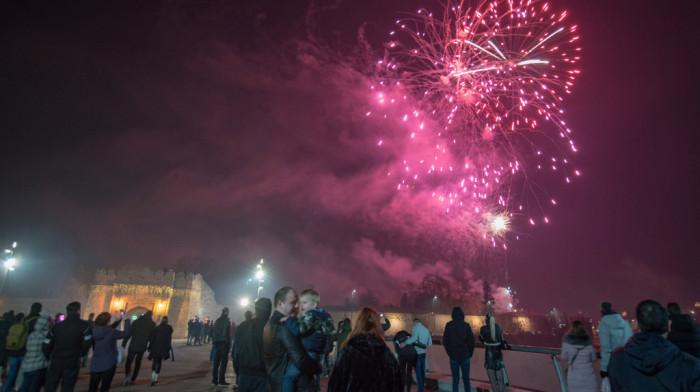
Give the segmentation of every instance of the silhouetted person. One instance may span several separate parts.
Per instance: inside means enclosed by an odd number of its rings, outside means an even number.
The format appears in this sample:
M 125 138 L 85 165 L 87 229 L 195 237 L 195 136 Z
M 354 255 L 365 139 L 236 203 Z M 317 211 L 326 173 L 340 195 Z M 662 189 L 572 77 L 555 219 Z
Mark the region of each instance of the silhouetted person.
M 95 325 L 94 318 L 95 317 L 94 313 L 90 313 L 87 320 L 85 320 L 89 323 L 90 327 L 94 329 Z M 81 361 L 81 368 L 87 367 L 86 366 L 87 362 L 89 353 L 83 356 Z
M 151 386 L 153 386 L 157 383 L 159 374 L 161 370 L 163 360 L 170 358 L 173 328 L 168 323 L 168 317 L 164 316 L 158 326 L 152 332 L 148 348 L 149 352 L 149 360 L 152 360 L 152 377 Z
M 6 376 L 7 372 L 7 368 L 8 358 L 6 347 L 6 339 L 10 328 L 12 324 L 14 324 L 15 319 L 15 315 L 13 309 L 3 314 L 2 322 L 0 320 L 0 366 L 2 366 L 2 377 Z
M 80 302 L 72 302 L 66 308 L 67 316 L 64 321 L 54 324 L 47 335 L 42 347 L 44 353 L 50 363 L 47 373 L 45 392 L 55 392 L 60 382 L 62 392 L 72 391 L 77 380 L 80 363 L 80 358 L 88 352 L 92 339 L 92 331 L 88 322 L 80 319 Z
M 255 316 L 245 320 L 238 327 L 236 331 L 232 351 L 232 356 L 236 378 L 237 387 L 239 392 L 264 392 L 268 391 L 268 384 L 265 364 L 263 344 L 263 331 L 271 313 L 272 303 L 269 298 L 261 298 L 255 301 Z
M 130 383 L 134 383 L 138 376 L 143 356 L 146 350 L 152 333 L 156 325 L 152 318 L 153 312 L 149 310 L 142 316 L 133 322 L 130 327 L 130 331 L 127 337 L 123 340 L 122 347 L 126 347 L 129 342 L 128 352 L 125 364 L 125 378 L 123 383 L 124 387 Z M 132 364 L 135 366 L 132 373 Z
M 231 323 L 229 317 L 229 311 L 228 307 L 224 307 L 220 316 L 215 322 L 213 328 L 213 343 L 215 347 L 215 355 L 212 374 L 212 386 L 226 386 L 231 385 L 225 381 L 225 373 L 228 361 L 228 350 L 231 338 L 230 333 L 230 329 Z
M 460 307 L 454 307 L 451 314 L 452 320 L 447 323 L 444 329 L 443 340 L 443 345 L 449 357 L 452 380 L 452 388 L 453 392 L 459 392 L 460 370 L 465 391 L 471 390 L 469 379 L 470 371 L 470 359 L 473 355 L 475 344 L 474 336 L 470 325 L 464 321 L 465 315 Z
M 669 316 L 671 323 L 668 335 L 668 340 L 675 344 L 680 350 L 700 359 L 700 326 L 696 324 L 690 315 L 683 314 L 680 306 L 676 303 L 668 303 Z
M 612 391 L 616 392 L 649 391 L 668 391 L 681 392 L 700 391 L 700 364 L 699 360 L 681 351 L 665 337 L 668 329 L 668 316 L 667 309 L 657 301 L 645 300 L 636 307 L 636 316 L 641 332 L 636 334 L 624 345 L 623 349 L 615 351 L 611 356 L 608 368 L 608 374 Z
M 34 327 L 36 322 L 40 316 L 41 314 L 40 315 L 42 308 L 42 304 L 38 302 L 36 302 L 31 305 L 30 312 L 26 317 L 28 325 L 29 330 L 29 334 L 30 333 L 34 332 Z

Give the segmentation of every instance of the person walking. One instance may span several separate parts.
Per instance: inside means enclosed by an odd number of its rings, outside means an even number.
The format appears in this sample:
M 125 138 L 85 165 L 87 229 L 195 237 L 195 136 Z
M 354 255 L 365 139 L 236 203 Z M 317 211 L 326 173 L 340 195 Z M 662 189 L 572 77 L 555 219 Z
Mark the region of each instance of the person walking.
M 152 332 L 148 348 L 149 354 L 148 359 L 152 361 L 152 377 L 151 386 L 155 386 L 158 380 L 158 377 L 161 370 L 163 360 L 171 358 L 170 357 L 173 329 L 168 323 L 168 317 L 164 316 L 158 326 Z
M 92 330 L 87 321 L 80 319 L 80 302 L 72 302 L 66 306 L 67 316 L 64 320 L 53 325 L 46 337 L 42 346 L 42 350 L 50 362 L 47 373 L 45 392 L 55 392 L 60 382 L 62 391 L 72 391 L 78 378 L 80 358 L 88 352 L 92 341 Z
M 398 357 L 400 372 L 401 370 L 401 376 L 405 383 L 405 387 L 406 392 L 410 392 L 411 387 L 413 383 L 413 379 L 412 375 L 417 361 L 417 353 L 413 345 L 406 345 L 405 341 L 412 336 L 406 331 L 403 330 L 396 333 L 394 337 L 394 345 L 395 351 Z
M 231 337 L 230 334 L 230 326 L 229 311 L 228 307 L 223 307 L 221 315 L 215 322 L 213 328 L 213 343 L 215 347 L 215 355 L 212 374 L 212 386 L 226 386 L 231 385 L 225 381 L 225 373 L 228 362 L 228 350 Z
M 481 327 L 479 335 L 479 340 L 485 344 L 485 362 L 484 366 L 486 370 L 492 387 L 492 391 L 497 392 L 505 392 L 504 367 L 503 357 L 501 352 L 502 348 L 507 347 L 507 343 L 503 340 L 503 333 L 501 327 L 495 322 L 493 314 L 489 313 L 486 316 L 486 325 Z
M 432 337 L 428 329 L 424 326 L 422 324 L 418 318 L 415 318 L 410 338 L 406 340 L 405 344 L 414 344 L 417 354 L 417 360 L 415 369 L 416 375 L 416 381 L 418 385 L 418 392 L 423 392 L 425 387 L 426 361 L 427 346 L 432 346 Z
M 29 336 L 27 341 L 25 357 L 21 369 L 24 374 L 23 380 L 19 392 L 38 392 L 44 386 L 48 362 L 42 350 L 42 344 L 49 330 L 50 322 L 49 316 L 39 316 L 34 325 L 34 330 Z
M 471 391 L 469 379 L 470 371 L 470 359 L 473 355 L 475 344 L 474 336 L 470 324 L 464 321 L 465 315 L 460 307 L 454 307 L 451 314 L 452 320 L 445 324 L 443 339 L 443 345 L 449 357 L 452 380 L 452 392 L 459 392 L 460 370 L 465 391 Z
M 121 318 L 112 324 L 108 325 L 111 319 L 111 315 L 107 312 L 103 312 L 98 315 L 94 322 L 93 336 L 94 342 L 93 354 L 90 366 L 90 375 L 89 392 L 97 392 L 99 387 L 99 392 L 108 392 L 115 374 L 118 360 L 118 353 L 117 340 L 122 339 L 128 336 L 129 331 L 122 331 L 116 328 L 122 322 Z
M 94 317 L 94 313 L 90 313 L 87 320 L 86 320 L 89 324 L 92 330 L 93 328 L 93 331 L 95 326 Z M 81 362 L 81 368 L 85 368 L 87 364 L 88 360 L 89 353 L 87 353 L 82 357 Z
M 598 359 L 590 337 L 586 332 L 584 325 L 581 321 L 576 320 L 572 324 L 570 331 L 564 338 L 561 350 L 561 358 L 568 362 L 567 375 L 567 391 L 572 392 L 598 392 L 598 386 L 593 364 Z
M 156 325 L 152 318 L 153 312 L 149 310 L 131 324 L 129 333 L 123 341 L 122 347 L 126 347 L 129 342 L 127 357 L 125 363 L 125 377 L 123 385 L 126 386 L 130 383 L 134 383 L 138 376 L 143 356 L 146 350 L 152 333 Z M 132 364 L 135 366 L 132 373 Z

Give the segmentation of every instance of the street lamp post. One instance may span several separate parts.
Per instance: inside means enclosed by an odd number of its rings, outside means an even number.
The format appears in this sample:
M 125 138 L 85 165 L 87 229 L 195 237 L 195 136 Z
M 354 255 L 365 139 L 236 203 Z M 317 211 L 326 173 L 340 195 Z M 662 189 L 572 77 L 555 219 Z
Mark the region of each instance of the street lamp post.
M 2 291 L 7 275 L 9 271 L 13 271 L 17 265 L 17 261 L 14 257 L 14 252 L 17 247 L 17 242 L 13 242 L 10 249 L 4 249 L 3 267 L 4 271 L 2 280 L 0 284 L 0 294 Z
M 262 268 L 263 260 L 262 258 L 256 267 L 255 277 L 258 281 L 258 286 L 257 290 L 256 299 L 260 297 L 260 292 L 263 288 L 262 284 L 264 281 L 264 272 Z

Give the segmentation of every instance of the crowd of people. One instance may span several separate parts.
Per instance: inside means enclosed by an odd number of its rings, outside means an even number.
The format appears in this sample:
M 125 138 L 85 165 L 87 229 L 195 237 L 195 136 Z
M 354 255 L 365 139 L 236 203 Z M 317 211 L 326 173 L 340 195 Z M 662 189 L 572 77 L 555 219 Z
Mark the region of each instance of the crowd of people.
M 411 391 L 414 373 L 418 392 L 424 391 L 427 366 L 426 354 L 433 341 L 430 331 L 416 318 L 410 331 L 397 331 L 391 341 L 394 351 L 390 350 L 385 334 L 392 324 L 374 309 L 364 306 L 353 321 L 345 318 L 335 325 L 330 315 L 320 307 L 320 295 L 315 289 L 305 289 L 299 294 L 292 287 L 282 287 L 272 299 L 260 298 L 254 303 L 255 313 L 247 312 L 244 321 L 238 326 L 229 319 L 229 308 L 224 307 L 216 321 L 193 319 L 188 322 L 187 346 L 211 343 L 212 386 L 227 388 L 226 371 L 230 354 L 235 374 L 235 388 L 241 392 L 292 392 L 319 391 L 321 378 L 328 378 L 328 391 Z M 80 316 L 80 302 L 68 303 L 65 317 L 41 315 L 41 303 L 32 304 L 29 314 L 6 312 L 0 322 L 0 363 L 5 378 L 1 392 L 28 391 L 72 391 L 91 350 L 89 391 L 108 391 L 124 355 L 125 386 L 133 384 L 138 376 L 144 355 L 151 361 L 151 387 L 157 384 L 163 361 L 172 357 L 172 327 L 165 316 L 156 324 L 150 310 L 132 322 L 105 312 L 83 321 Z M 596 375 L 594 365 L 599 358 L 585 324 L 575 320 L 561 345 L 561 359 L 567 363 L 565 379 L 568 391 L 700 391 L 700 327 L 673 302 L 665 306 L 653 300 L 644 300 L 636 307 L 636 318 L 640 331 L 636 334 L 609 301 L 601 303 L 601 320 L 597 330 L 600 343 L 600 378 Z M 470 390 L 470 363 L 478 339 L 484 345 L 484 366 L 493 391 L 506 391 L 504 351 L 510 348 L 494 315 L 488 312 L 476 336 L 460 307 L 454 307 L 442 337 L 442 345 L 449 359 L 453 392 L 459 391 L 460 380 L 466 390 Z
M 92 352 L 89 371 L 89 391 L 109 391 L 122 353 L 117 344 L 121 340 L 123 350 L 130 341 L 125 368 L 126 378 L 124 385 L 134 381 L 138 374 L 144 352 L 149 351 L 148 359 L 152 361 L 152 385 L 156 385 L 163 360 L 170 358 L 173 328 L 168 324 L 167 316 L 161 319 L 157 327 L 152 320 L 152 312 L 148 311 L 132 324 L 120 317 L 113 321 L 113 316 L 106 311 L 93 318 L 92 313 L 86 321 L 80 318 L 81 305 L 78 301 L 67 304 L 65 316 L 60 313 L 54 317 L 41 314 L 42 304 L 34 302 L 28 315 L 11 311 L 4 313 L 0 325 L 0 364 L 4 378 L 2 391 L 38 392 L 42 389 L 47 392 L 53 392 L 59 389 L 64 392 L 74 390 L 81 367 L 85 367 L 88 353 Z M 131 372 L 135 360 L 135 366 Z

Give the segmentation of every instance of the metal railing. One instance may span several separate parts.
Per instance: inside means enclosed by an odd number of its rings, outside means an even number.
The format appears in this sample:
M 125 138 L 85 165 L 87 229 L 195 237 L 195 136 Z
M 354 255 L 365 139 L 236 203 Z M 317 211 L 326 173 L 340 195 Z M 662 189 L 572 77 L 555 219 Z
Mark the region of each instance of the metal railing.
M 516 351 L 529 353 L 542 354 L 548 355 L 551 359 L 553 363 L 556 375 L 559 382 L 561 392 L 567 392 L 566 382 L 564 379 L 564 375 L 558 360 L 557 358 L 561 353 L 561 349 L 544 348 L 540 347 L 520 346 L 511 345 L 510 348 L 511 351 Z M 509 387 L 509 383 L 506 370 L 504 365 L 504 378 L 506 381 L 506 386 Z M 477 346 L 483 346 L 483 344 L 477 344 Z

